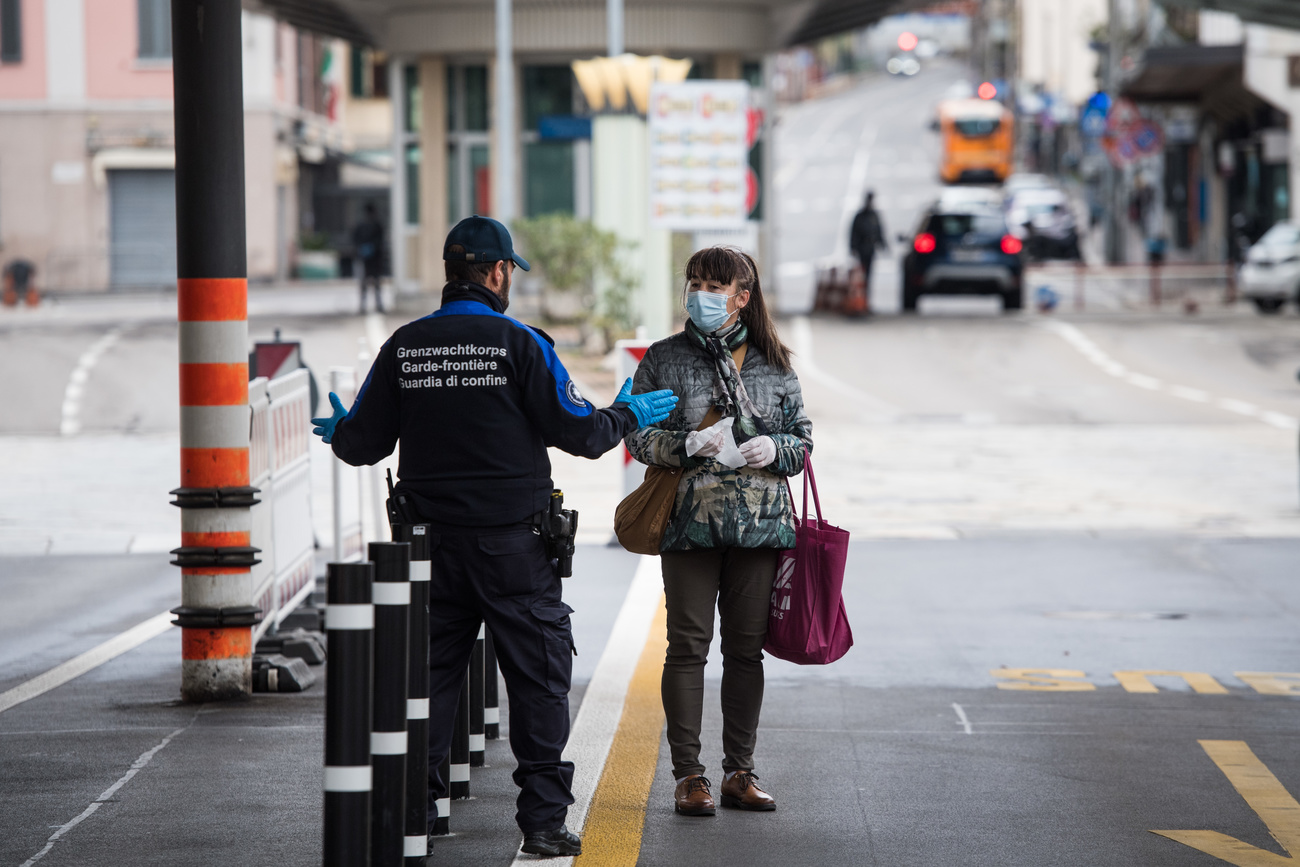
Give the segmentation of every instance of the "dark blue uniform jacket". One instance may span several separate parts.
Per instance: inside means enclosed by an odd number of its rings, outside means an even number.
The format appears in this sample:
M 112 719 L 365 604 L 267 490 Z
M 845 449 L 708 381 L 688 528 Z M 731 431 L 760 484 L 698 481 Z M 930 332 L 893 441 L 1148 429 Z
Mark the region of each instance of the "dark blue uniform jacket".
M 634 414 L 623 404 L 599 410 L 581 396 L 545 334 L 503 314 L 499 296 L 481 285 L 455 281 L 444 288 L 440 310 L 399 328 L 381 349 L 348 415 L 338 423 L 331 442 L 335 455 L 351 465 L 373 464 L 391 454 L 400 438 L 399 489 L 411 493 L 425 521 L 458 526 L 498 526 L 518 522 L 547 508 L 553 486 L 547 446 L 588 458 L 598 458 L 638 426 Z

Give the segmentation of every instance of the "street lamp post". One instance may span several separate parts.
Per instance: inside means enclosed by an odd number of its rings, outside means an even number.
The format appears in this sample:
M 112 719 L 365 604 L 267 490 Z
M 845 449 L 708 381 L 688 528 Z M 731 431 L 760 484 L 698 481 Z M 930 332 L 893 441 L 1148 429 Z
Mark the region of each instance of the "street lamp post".
M 253 604 L 251 570 L 257 551 L 250 546 L 251 507 L 256 501 L 249 474 L 246 251 L 241 18 L 240 0 L 172 0 L 181 448 L 181 486 L 172 492 L 182 512 L 182 546 L 173 552 L 182 571 L 182 605 L 173 611 L 182 630 L 182 697 L 189 702 L 227 699 L 251 694 L 251 627 L 260 620 L 260 610 Z

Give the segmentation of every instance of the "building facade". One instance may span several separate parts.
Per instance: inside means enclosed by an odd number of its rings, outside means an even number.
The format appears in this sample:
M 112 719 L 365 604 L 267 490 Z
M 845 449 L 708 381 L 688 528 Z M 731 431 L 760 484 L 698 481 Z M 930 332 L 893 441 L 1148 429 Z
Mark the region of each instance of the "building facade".
M 48 290 L 75 291 L 146 288 L 175 284 L 174 158 L 169 0 L 0 0 L 0 263 L 22 258 L 36 265 L 38 284 Z M 331 153 L 344 151 L 346 138 L 341 118 L 345 45 L 306 34 L 262 14 L 243 14 L 248 274 L 255 281 L 289 276 L 301 237 L 312 229 L 311 182 Z

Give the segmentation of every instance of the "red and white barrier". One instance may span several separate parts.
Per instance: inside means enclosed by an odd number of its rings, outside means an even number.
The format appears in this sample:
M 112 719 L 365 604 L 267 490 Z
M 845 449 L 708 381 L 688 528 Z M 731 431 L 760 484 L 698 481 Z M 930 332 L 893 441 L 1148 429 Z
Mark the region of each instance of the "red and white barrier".
M 260 503 L 253 508 L 252 545 L 261 549 L 261 562 L 254 570 L 254 598 L 264 617 L 254 632 L 254 640 L 281 622 L 312 590 L 314 541 L 311 507 L 311 482 L 308 449 L 310 433 L 310 378 L 305 367 L 273 380 L 255 379 L 249 385 L 251 417 L 250 475 L 260 479 Z
M 617 377 L 616 382 L 620 388 L 627 378 L 632 377 L 650 345 L 652 341 L 638 340 L 620 340 L 615 343 Z M 631 494 L 644 480 L 645 466 L 633 459 L 625 445 L 620 445 L 623 461 L 624 495 Z

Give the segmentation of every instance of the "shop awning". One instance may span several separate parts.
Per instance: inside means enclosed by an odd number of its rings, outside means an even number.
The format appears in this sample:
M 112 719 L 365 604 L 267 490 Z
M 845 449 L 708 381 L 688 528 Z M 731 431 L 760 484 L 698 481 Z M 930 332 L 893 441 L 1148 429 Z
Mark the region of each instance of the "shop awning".
M 1186 45 L 1148 48 L 1143 54 L 1136 75 L 1124 84 L 1120 94 L 1139 103 L 1189 103 L 1198 105 L 1208 114 L 1226 124 L 1252 115 L 1268 104 L 1244 86 L 1243 79 L 1243 46 L 1214 46 Z
M 1215 10 L 1234 14 L 1246 21 L 1293 29 L 1300 29 L 1300 4 L 1293 0 L 1161 0 L 1166 4 L 1191 8 Z

